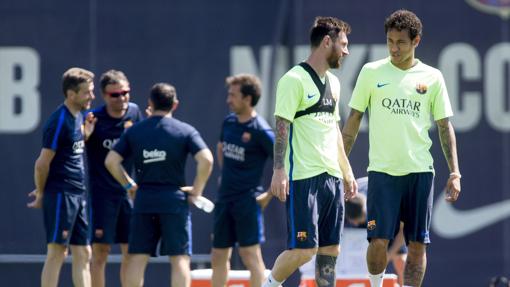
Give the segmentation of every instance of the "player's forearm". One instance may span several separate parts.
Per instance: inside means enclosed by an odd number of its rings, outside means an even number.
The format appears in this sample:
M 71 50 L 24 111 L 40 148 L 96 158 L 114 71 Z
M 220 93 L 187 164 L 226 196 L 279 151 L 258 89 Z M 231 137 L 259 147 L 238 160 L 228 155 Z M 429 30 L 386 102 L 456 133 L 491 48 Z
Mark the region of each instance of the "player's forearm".
M 337 125 L 338 139 L 338 161 L 344 178 L 349 177 L 353 177 L 353 172 L 349 161 L 345 151 L 344 149 L 343 138 L 340 130 L 338 126 Z
M 116 153 L 114 151 L 110 151 L 107 156 L 105 160 L 105 165 L 107 169 L 114 178 L 123 186 L 125 186 L 130 183 L 133 185 L 134 181 L 127 173 L 122 165 L 122 157 L 121 157 Z
M 280 117 L 276 116 L 276 130 L 274 146 L 274 155 L 273 159 L 274 163 L 273 168 L 276 169 L 280 169 L 284 168 L 285 161 L 285 157 L 288 141 L 290 125 L 290 122 Z
M 203 191 L 211 173 L 213 164 L 213 158 L 212 154 L 209 149 L 203 149 L 195 155 L 196 163 L 197 161 L 196 174 L 193 183 L 193 195 L 197 196 L 201 195 Z
M 222 169 L 223 163 L 223 145 L 222 143 L 218 143 L 217 145 L 216 154 L 216 160 L 219 168 Z
M 448 118 L 437 121 L 438 131 L 442 149 L 450 171 L 452 173 L 459 173 L 458 159 L 457 155 L 456 140 L 455 133 L 452 125 Z
M 41 163 L 38 159 L 35 164 L 34 171 L 34 181 L 36 189 L 36 192 L 40 195 L 42 195 L 44 191 L 45 186 L 49 172 L 49 165 Z
M 356 110 L 352 109 L 348 119 L 342 130 L 343 145 L 344 147 L 345 153 L 348 157 L 356 140 L 359 130 L 361 122 L 363 115 L 364 114 Z

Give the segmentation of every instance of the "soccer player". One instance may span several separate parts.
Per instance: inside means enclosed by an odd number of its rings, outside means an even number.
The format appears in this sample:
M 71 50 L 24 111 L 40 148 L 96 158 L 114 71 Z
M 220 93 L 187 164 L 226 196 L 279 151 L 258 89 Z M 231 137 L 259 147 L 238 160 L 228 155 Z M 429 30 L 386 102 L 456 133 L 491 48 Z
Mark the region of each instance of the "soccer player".
M 261 86 L 260 81 L 255 75 L 241 74 L 226 78 L 228 89 L 227 103 L 232 113 L 225 118 L 221 132 L 220 141 L 217 146 L 217 158 L 221 171 L 221 181 L 215 206 L 213 247 L 211 260 L 213 272 L 212 279 L 212 287 L 222 287 L 226 285 L 228 272 L 230 268 L 229 262 L 234 244 L 239 243 L 239 253 L 243 262 L 250 272 L 250 286 L 259 286 L 263 283 L 265 267 L 261 253 L 260 244 L 264 239 L 261 207 L 257 202 L 257 196 L 266 197 L 273 197 L 268 192 L 261 194 L 260 182 L 266 159 L 273 156 L 274 133 L 266 121 L 255 112 L 255 107 L 261 96 Z M 266 205 L 270 200 L 265 200 Z
M 456 201 L 461 190 L 454 129 L 448 118 L 453 115 L 443 77 L 440 71 L 423 63 L 415 57 L 415 50 L 420 42 L 422 33 L 422 23 L 414 13 L 406 10 L 397 10 L 385 20 L 385 27 L 389 57 L 381 60 L 364 65 L 358 77 L 350 104 L 352 110 L 343 131 L 346 153 L 349 154 L 356 137 L 364 111 L 368 109 L 370 114 L 369 129 L 370 149 L 369 153 L 368 211 L 368 238 L 370 242 L 367 253 L 367 262 L 372 286 L 382 286 L 382 280 L 387 262 L 386 251 L 389 241 L 397 234 L 400 221 L 404 222 L 404 234 L 409 249 L 404 275 L 404 286 L 421 286 L 426 267 L 426 245 L 430 243 L 429 232 L 433 195 L 433 181 L 434 175 L 433 160 L 429 150 L 432 142 L 428 135 L 428 131 L 431 126 L 431 115 L 437 125 L 442 148 L 450 170 L 450 174 L 447 183 L 447 201 Z
M 83 159 L 84 139 L 93 127 L 93 119 L 84 120 L 81 112 L 90 108 L 91 102 L 95 97 L 93 92 L 94 86 L 93 82 L 94 74 L 84 69 L 78 68 L 72 68 L 63 73 L 62 84 L 65 100 L 49 118 L 43 128 L 43 147 L 34 167 L 35 190 L 28 195 L 36 198 L 28 204 L 29 208 L 43 208 L 44 224 L 46 232 L 47 254 L 41 277 L 41 287 L 54 287 L 58 285 L 60 271 L 67 253 L 67 246 L 69 246 L 73 257 L 72 264 L 72 279 L 74 286 L 81 287 L 85 286 L 89 287 L 91 283 L 89 266 L 90 252 L 86 206 L 84 166 Z
M 92 246 L 92 260 L 91 267 L 92 287 L 105 287 L 105 267 L 112 244 L 119 243 L 121 248 L 122 258 L 120 272 L 120 279 L 123 287 L 126 265 L 127 248 L 131 208 L 126 191 L 111 175 L 107 170 L 104 164 L 107 153 L 118 140 L 123 132 L 134 124 L 140 121 L 143 117 L 137 105 L 129 102 L 130 98 L 130 87 L 128 79 L 122 71 L 110 70 L 102 75 L 100 79 L 101 91 L 105 104 L 91 111 L 96 123 L 92 133 L 85 143 L 87 152 L 91 206 Z M 131 171 L 133 165 L 124 161 L 125 170 Z
M 357 178 L 358 190 L 357 195 L 345 203 L 345 214 L 346 226 L 349 226 L 366 229 L 367 225 L 366 200 L 368 185 L 368 177 Z M 390 242 L 387 253 L 388 262 L 392 262 L 395 272 L 398 276 L 398 282 L 400 286 L 403 286 L 403 276 L 405 263 L 407 256 L 407 248 L 405 244 L 405 240 L 403 234 L 403 225 L 401 222 L 399 230 L 393 241 Z
M 336 278 L 334 270 L 339 250 L 340 235 L 343 227 L 343 200 L 351 197 L 357 193 L 357 187 L 350 164 L 345 154 L 340 130 L 338 125 L 339 117 L 338 105 L 340 93 L 339 79 L 327 70 L 334 68 L 339 68 L 342 60 L 348 53 L 348 42 L 347 35 L 351 30 L 347 23 L 332 17 L 317 17 L 310 33 L 311 53 L 307 60 L 294 67 L 281 78 L 277 87 L 275 115 L 276 119 L 276 132 L 274 154 L 274 169 L 271 186 L 272 193 L 282 201 L 286 202 L 288 229 L 288 249 L 280 254 L 264 287 L 278 286 L 300 266 L 309 261 L 316 253 L 316 281 L 319 286 L 335 286 Z
M 178 104 L 175 88 L 167 83 L 158 83 L 153 86 L 150 93 L 149 103 L 151 114 L 149 118 L 133 126 L 124 133 L 118 142 L 108 154 L 104 164 L 113 176 L 134 198 L 134 203 L 129 240 L 129 255 L 125 279 L 126 286 L 142 286 L 145 268 L 151 254 L 155 254 L 158 243 L 161 239 L 159 255 L 168 255 L 171 263 L 171 286 L 190 286 L 191 225 L 188 202 L 201 195 L 212 169 L 212 154 L 195 128 L 172 117 L 173 112 Z M 186 160 L 189 154 L 193 155 L 197 165 L 193 186 L 185 192 L 180 188 L 186 186 L 184 173 Z M 125 159 L 133 158 L 136 173 L 137 183 L 127 174 L 121 163 Z

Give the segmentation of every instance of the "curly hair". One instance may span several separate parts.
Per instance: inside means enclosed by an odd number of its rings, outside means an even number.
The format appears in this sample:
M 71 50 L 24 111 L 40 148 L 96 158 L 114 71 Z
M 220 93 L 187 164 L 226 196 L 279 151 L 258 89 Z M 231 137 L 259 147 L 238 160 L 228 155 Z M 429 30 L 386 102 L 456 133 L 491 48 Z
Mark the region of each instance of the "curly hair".
M 411 40 L 413 40 L 418 36 L 422 36 L 422 24 L 420 19 L 412 12 L 407 10 L 401 9 L 403 10 L 398 10 L 392 13 L 385 21 L 385 33 L 387 34 L 389 30 L 394 29 L 401 31 L 407 29 Z
M 330 36 L 332 40 L 336 40 L 340 32 L 344 32 L 347 36 L 351 31 L 351 26 L 346 22 L 334 17 L 324 17 L 318 16 L 315 20 L 313 25 L 310 31 L 310 42 L 312 47 L 318 47 L 325 36 L 328 35 Z

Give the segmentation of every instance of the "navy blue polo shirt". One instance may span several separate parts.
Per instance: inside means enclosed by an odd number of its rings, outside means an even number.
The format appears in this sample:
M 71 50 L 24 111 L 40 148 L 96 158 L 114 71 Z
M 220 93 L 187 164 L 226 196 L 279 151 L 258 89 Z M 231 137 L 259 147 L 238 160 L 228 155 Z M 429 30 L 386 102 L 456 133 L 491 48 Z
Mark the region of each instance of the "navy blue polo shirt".
M 51 163 L 44 191 L 46 193 L 53 193 L 64 192 L 81 195 L 85 193 L 85 182 L 83 158 L 84 149 L 83 122 L 83 116 L 80 112 L 74 117 L 66 106 L 62 104 L 51 115 L 45 124 L 43 130 L 43 147 L 55 151 L 55 155 Z
M 124 133 L 112 149 L 117 152 L 125 159 L 132 158 L 134 162 L 137 182 L 139 188 L 136 194 L 134 209 L 134 213 L 180 213 L 182 208 L 187 208 L 187 204 L 183 205 L 187 198 L 186 194 L 180 191 L 180 187 L 185 186 L 185 165 L 188 155 L 194 155 L 201 150 L 207 148 L 205 143 L 196 129 L 190 125 L 171 117 L 153 116 L 133 126 Z
M 143 116 L 138 106 L 133 103 L 129 103 L 128 108 L 123 117 L 119 118 L 111 117 L 108 113 L 105 105 L 91 111 L 97 119 L 94 131 L 85 143 L 87 153 L 89 184 L 91 194 L 96 198 L 108 197 L 109 198 L 117 198 L 126 196 L 126 193 L 122 186 L 114 179 L 106 168 L 104 162 L 107 154 L 125 131 L 136 123 L 142 120 Z M 132 169 L 132 162 L 124 159 L 123 164 L 124 167 L 129 173 Z
M 260 185 L 261 178 L 267 158 L 273 156 L 274 133 L 267 122 L 261 116 L 255 116 L 248 121 L 243 123 L 239 122 L 236 114 L 230 114 L 224 120 L 221 132 L 220 141 L 223 146 L 223 163 L 221 184 L 219 189 L 218 200 L 223 201 L 237 200 L 242 197 L 251 196 L 256 192 Z

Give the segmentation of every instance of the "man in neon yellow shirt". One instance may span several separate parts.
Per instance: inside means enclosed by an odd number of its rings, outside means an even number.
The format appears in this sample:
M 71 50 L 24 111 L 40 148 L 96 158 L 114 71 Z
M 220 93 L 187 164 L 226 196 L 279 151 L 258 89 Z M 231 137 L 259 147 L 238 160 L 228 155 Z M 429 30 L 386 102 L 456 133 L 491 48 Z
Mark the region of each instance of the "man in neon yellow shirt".
M 328 69 L 338 68 L 343 57 L 348 55 L 348 44 L 347 35 L 350 31 L 350 26 L 341 20 L 330 17 L 317 17 L 311 30 L 310 37 L 312 51 L 307 60 L 294 67 L 281 78 L 278 84 L 275 109 L 276 125 L 274 160 L 274 171 L 271 186 L 272 193 L 282 201 L 286 203 L 288 224 L 288 243 L 289 249 L 280 254 L 264 287 L 277 287 L 300 266 L 309 261 L 316 253 L 316 280 L 319 286 L 335 286 L 335 265 L 339 250 L 340 235 L 343 227 L 343 200 L 351 197 L 357 192 L 357 186 L 343 146 L 341 134 L 338 124 L 339 119 L 338 104 L 340 93 L 340 82 Z
M 386 252 L 389 240 L 392 240 L 399 230 L 400 221 L 404 222 L 404 233 L 409 251 L 404 274 L 404 286 L 421 286 L 426 267 L 426 245 L 430 243 L 429 233 L 433 194 L 433 181 L 434 175 L 433 160 L 429 150 L 432 144 L 427 132 L 431 126 L 431 114 L 438 127 L 442 148 L 451 172 L 447 184 L 447 201 L 456 201 L 460 191 L 460 175 L 457 157 L 455 132 L 448 118 L 453 115 L 443 77 L 440 71 L 423 63 L 415 57 L 415 50 L 421 39 L 422 24 L 419 18 L 412 12 L 405 10 L 397 10 L 385 20 L 385 29 L 390 57 L 366 64 L 359 74 L 350 104 L 352 111 L 343 130 L 346 154 L 349 154 L 354 143 L 364 111 L 368 110 L 370 116 L 369 127 L 369 167 L 367 232 L 370 242 L 367 254 L 367 262 L 372 287 L 382 286 L 382 280 L 387 263 Z

